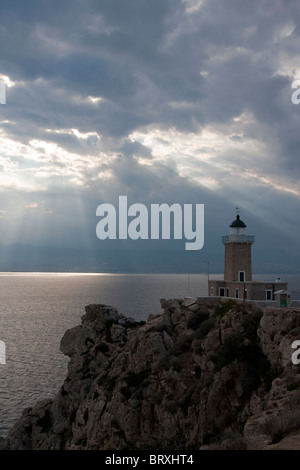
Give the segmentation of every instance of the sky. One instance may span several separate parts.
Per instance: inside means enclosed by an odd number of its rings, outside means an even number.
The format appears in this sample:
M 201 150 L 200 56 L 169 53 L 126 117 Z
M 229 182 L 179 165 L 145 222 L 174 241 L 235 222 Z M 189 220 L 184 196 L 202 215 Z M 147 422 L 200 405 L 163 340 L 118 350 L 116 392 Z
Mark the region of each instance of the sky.
M 224 252 L 220 237 L 229 233 L 229 225 L 235 219 L 237 207 L 250 235 L 256 236 L 253 252 L 253 272 L 300 273 L 299 218 L 300 185 L 300 105 L 292 102 L 293 82 L 300 78 L 300 9 L 298 0 L 99 0 L 2 0 L 0 7 L 0 80 L 5 84 L 6 102 L 0 105 L 0 270 L 61 270 L 129 272 L 205 272 L 209 261 L 211 271 L 222 272 Z M 186 251 L 184 240 L 101 240 L 96 236 L 97 206 L 107 203 L 117 207 L 119 195 L 127 195 L 129 204 L 141 203 L 149 208 L 151 204 L 204 204 L 204 246 L 200 251 Z

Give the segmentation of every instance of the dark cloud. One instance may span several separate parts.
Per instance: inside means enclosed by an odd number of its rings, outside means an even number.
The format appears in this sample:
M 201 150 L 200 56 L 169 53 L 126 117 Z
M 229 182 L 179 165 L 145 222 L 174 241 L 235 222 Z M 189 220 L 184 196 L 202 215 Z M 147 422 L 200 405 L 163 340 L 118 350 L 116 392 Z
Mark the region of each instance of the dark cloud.
M 119 194 L 126 194 L 135 202 L 198 202 L 206 204 L 206 246 L 212 257 L 219 224 L 223 224 L 236 205 L 241 205 L 249 218 L 261 233 L 260 244 L 268 246 L 268 227 L 272 227 L 272 243 L 278 243 L 284 233 L 290 239 L 289 251 L 298 249 L 294 235 L 300 228 L 294 215 L 299 209 L 299 107 L 291 103 L 291 84 L 300 66 L 299 55 L 300 12 L 296 1 L 268 0 L 251 2 L 210 0 L 115 0 L 17 1 L 1 2 L 0 39 L 2 46 L 0 72 L 16 84 L 7 89 L 7 105 L 1 107 L 1 189 L 0 226 L 6 227 L 11 241 L 33 240 L 37 244 L 65 244 L 72 238 L 74 246 L 86 238 L 88 245 L 95 244 L 95 208 L 100 202 L 117 200 Z

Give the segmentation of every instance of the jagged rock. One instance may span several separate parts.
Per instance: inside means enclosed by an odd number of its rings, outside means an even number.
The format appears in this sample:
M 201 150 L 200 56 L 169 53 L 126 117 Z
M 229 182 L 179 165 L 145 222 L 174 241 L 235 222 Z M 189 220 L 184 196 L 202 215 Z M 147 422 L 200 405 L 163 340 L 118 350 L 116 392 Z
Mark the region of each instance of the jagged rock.
M 272 364 L 276 364 L 285 367 L 291 364 L 291 345 L 294 339 L 300 338 L 300 316 L 299 309 L 281 308 L 273 309 L 269 307 L 266 307 L 260 323 L 260 327 L 258 334 L 261 344 L 262 350 Z
M 162 299 L 163 314 L 149 316 L 147 322 L 136 322 L 119 314 L 115 308 L 105 305 L 87 305 L 80 325 L 67 331 L 61 341 L 61 351 L 70 358 L 67 376 L 58 393 L 50 400 L 39 401 L 34 407 L 25 410 L 19 420 L 4 439 L 0 440 L 0 449 L 49 449 L 53 450 L 106 449 L 141 449 L 145 447 L 156 449 L 245 449 L 270 448 L 291 431 L 295 437 L 300 427 L 300 376 L 297 366 L 291 362 L 291 342 L 300 337 L 300 309 L 265 308 L 261 313 L 254 305 L 199 298 Z
M 185 297 L 187 298 L 184 298 L 183 305 L 188 308 L 191 308 L 191 306 L 197 305 L 197 301 L 196 298 L 189 297 Z

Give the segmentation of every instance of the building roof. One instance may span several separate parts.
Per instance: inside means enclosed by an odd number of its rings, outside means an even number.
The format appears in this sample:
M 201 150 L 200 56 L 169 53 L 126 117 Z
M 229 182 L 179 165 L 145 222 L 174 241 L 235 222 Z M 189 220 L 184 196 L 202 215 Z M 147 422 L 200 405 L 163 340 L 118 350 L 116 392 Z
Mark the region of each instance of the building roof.
M 241 215 L 237 214 L 236 219 L 237 220 L 235 220 L 231 223 L 230 227 L 246 227 L 245 223 L 241 220 L 240 221 L 240 216 Z

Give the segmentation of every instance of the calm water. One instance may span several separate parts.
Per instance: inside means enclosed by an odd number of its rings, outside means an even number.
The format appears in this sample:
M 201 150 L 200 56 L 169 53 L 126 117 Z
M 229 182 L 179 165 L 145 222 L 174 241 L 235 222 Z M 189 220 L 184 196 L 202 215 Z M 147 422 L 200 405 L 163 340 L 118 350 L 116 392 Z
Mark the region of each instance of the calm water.
M 40 399 L 51 397 L 57 392 L 65 377 L 68 359 L 59 350 L 60 340 L 67 329 L 80 324 L 85 305 L 92 303 L 102 303 L 109 304 L 117 308 L 119 312 L 139 320 L 146 320 L 149 314 L 162 312 L 159 299 L 163 297 L 171 298 L 182 296 L 207 296 L 207 274 L 176 274 L 134 275 L 84 274 L 0 273 L 0 339 L 6 343 L 6 365 L 0 365 L 0 435 L 6 435 L 8 430 L 20 416 L 23 409 L 34 404 Z M 288 281 L 290 289 L 298 290 L 300 286 L 300 276 L 287 276 L 281 281 Z M 293 298 L 300 298 L 300 294 L 295 293 Z M 265 279 L 264 275 L 256 278 Z

